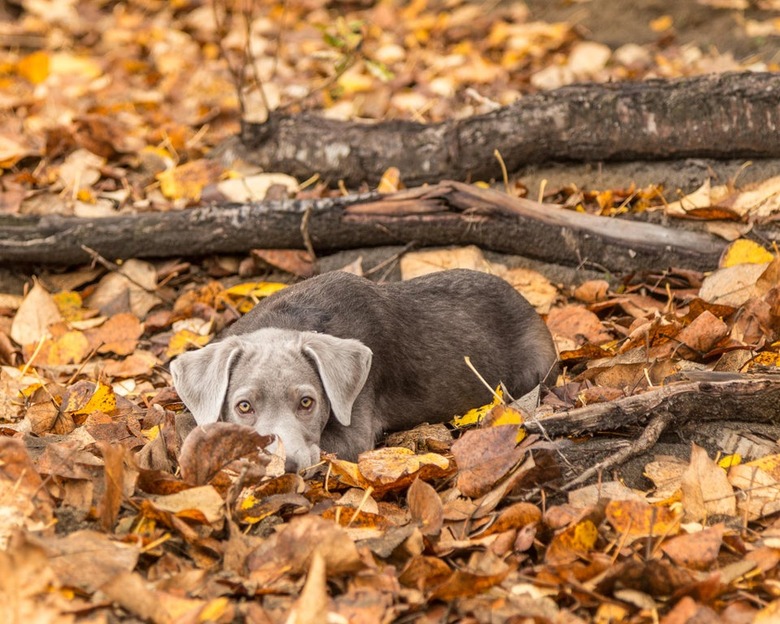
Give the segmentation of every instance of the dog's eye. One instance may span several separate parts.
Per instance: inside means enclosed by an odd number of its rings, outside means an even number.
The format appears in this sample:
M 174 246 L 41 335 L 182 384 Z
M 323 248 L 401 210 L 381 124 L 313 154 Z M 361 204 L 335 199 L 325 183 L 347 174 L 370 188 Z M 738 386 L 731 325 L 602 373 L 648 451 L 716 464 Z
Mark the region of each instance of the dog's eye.
M 249 414 L 253 412 L 252 404 L 249 401 L 243 400 L 236 404 L 236 408 L 239 413 L 244 414 Z
M 310 397 L 304 397 L 300 400 L 299 404 L 302 409 L 308 410 L 312 408 L 314 404 L 314 399 Z

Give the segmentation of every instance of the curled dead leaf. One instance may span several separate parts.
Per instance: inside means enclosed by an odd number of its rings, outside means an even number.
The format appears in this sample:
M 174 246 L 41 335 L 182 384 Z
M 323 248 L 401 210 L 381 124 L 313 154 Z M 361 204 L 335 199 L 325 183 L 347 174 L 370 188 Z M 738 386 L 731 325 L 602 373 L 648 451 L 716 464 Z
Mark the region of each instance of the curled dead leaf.
M 274 441 L 274 436 L 263 436 L 250 427 L 231 423 L 216 422 L 208 425 L 196 427 L 184 441 L 179 458 L 182 477 L 185 481 L 194 485 L 206 484 L 221 470 L 233 461 L 244 458 L 256 463 L 258 467 L 267 466 L 272 456 L 262 451 Z

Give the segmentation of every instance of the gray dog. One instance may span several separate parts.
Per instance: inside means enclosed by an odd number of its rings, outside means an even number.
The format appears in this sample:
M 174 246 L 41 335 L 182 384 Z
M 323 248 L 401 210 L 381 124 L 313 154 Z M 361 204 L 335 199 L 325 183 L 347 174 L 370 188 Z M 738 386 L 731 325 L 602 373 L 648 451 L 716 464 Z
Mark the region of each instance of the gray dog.
M 287 471 L 298 470 L 318 462 L 321 449 L 349 460 L 372 448 L 382 433 L 410 428 L 424 422 L 442 422 L 493 399 L 490 393 L 463 361 L 465 355 L 493 388 L 501 381 L 514 397 L 519 397 L 547 378 L 555 368 L 556 352 L 548 329 L 529 303 L 501 278 L 469 270 L 449 270 L 398 283 L 377 285 L 367 279 L 342 272 L 327 273 L 282 290 L 264 300 L 205 348 L 183 354 L 170 364 L 175 387 L 199 426 L 221 420 L 249 425 L 262 434 L 275 434 L 285 447 Z

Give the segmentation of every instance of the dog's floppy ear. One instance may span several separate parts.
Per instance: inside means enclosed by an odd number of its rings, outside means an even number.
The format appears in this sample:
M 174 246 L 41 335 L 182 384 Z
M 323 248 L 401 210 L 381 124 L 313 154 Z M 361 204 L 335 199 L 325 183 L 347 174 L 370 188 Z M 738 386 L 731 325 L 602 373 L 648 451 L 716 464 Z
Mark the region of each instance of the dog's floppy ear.
M 314 360 L 318 370 L 327 396 L 330 402 L 332 411 L 338 422 L 345 426 L 350 425 L 353 404 L 366 382 L 372 362 L 372 351 L 359 340 L 339 338 L 328 334 L 305 333 L 302 343 L 302 351 Z
M 218 421 L 221 413 L 224 400 L 227 392 L 232 361 L 240 352 L 238 344 L 233 340 L 225 340 L 207 346 L 196 351 L 187 352 L 177 357 L 170 365 L 174 385 L 178 394 L 193 415 L 198 426 Z

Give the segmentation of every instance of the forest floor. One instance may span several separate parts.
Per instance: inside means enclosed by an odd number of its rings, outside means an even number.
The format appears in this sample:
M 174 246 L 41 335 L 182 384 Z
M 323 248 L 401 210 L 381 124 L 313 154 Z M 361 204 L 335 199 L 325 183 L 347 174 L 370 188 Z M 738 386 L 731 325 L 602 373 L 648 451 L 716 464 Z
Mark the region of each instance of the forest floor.
M 675 229 L 696 216 L 698 227 L 731 243 L 718 264 L 703 272 L 661 265 L 623 275 L 593 267 L 556 267 L 469 247 L 360 249 L 312 258 L 306 250 L 255 249 L 244 255 L 150 259 L 95 257 L 82 266 L 20 266 L 0 260 L 0 621 L 7 622 L 490 622 L 773 622 L 778 618 L 780 453 L 776 371 L 780 357 L 780 261 L 770 241 L 748 240 L 753 225 L 772 223 L 780 210 L 778 163 L 691 160 L 671 163 L 540 163 L 502 179 L 473 182 L 604 218 L 651 218 Z M 312 110 L 336 119 L 441 121 L 487 112 L 530 94 L 574 83 L 689 77 L 712 72 L 780 70 L 780 5 L 772 0 L 516 2 L 307 0 L 261 3 L 248 26 L 231 3 L 132 1 L 13 0 L 0 5 L 0 231 L 21 216 L 101 218 L 191 209 L 206 204 L 289 198 L 317 199 L 375 190 L 388 195 L 404 187 L 404 171 L 389 165 L 379 187 L 346 188 L 209 157 L 239 132 L 241 118 L 259 122 L 271 109 Z M 513 408 L 498 403 L 447 424 L 399 434 L 353 463 L 326 456 L 320 466 L 289 475 L 243 431 L 223 427 L 217 438 L 200 429 L 183 442 L 193 423 L 174 390 L 167 364 L 183 351 L 201 346 L 272 291 L 320 271 L 345 269 L 381 281 L 457 266 L 500 274 L 517 288 L 546 320 L 560 353 L 562 373 L 554 389 Z M 256 67 L 244 73 L 240 98 L 234 83 L 248 48 Z

